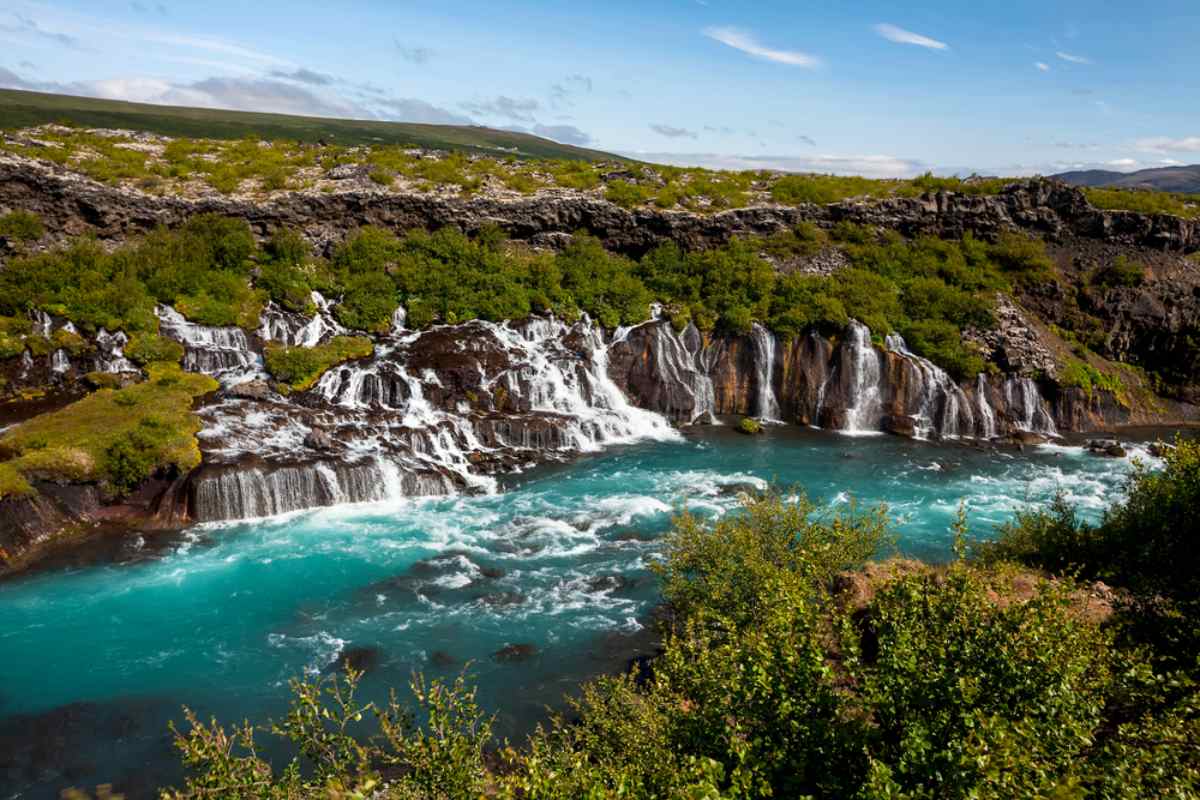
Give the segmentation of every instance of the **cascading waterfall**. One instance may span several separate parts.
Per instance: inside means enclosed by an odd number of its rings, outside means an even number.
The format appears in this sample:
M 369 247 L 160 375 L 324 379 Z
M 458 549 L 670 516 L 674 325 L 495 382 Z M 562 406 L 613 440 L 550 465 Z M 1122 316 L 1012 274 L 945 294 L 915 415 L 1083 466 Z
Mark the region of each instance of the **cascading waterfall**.
M 330 337 L 346 333 L 346 329 L 338 323 L 331 312 L 331 305 L 319 292 L 313 291 L 310 296 L 316 311 L 310 316 L 306 316 L 281 309 L 273 303 L 268 304 L 261 315 L 258 336 L 265 341 L 275 341 L 292 346 L 313 347 Z
M 847 329 L 847 344 L 850 349 L 849 363 L 842 366 L 849 371 L 848 392 L 844 431 L 848 433 L 874 433 L 880 430 L 879 424 L 881 413 L 880 390 L 881 374 L 881 355 L 871 343 L 869 328 L 855 320 L 851 320 Z
M 773 386 L 774 372 L 777 344 L 775 337 L 766 327 L 758 323 L 753 323 L 751 333 L 755 354 L 756 380 L 757 385 L 756 416 L 767 421 L 779 421 L 780 409 Z
M 71 366 L 69 358 L 65 350 L 59 349 L 54 351 L 50 357 L 50 367 L 52 372 L 56 374 L 63 374 L 70 370 Z
M 976 405 L 978 412 L 978 437 L 985 439 L 990 439 L 996 437 L 997 433 L 996 415 L 991 405 L 989 397 L 989 386 L 984 373 L 978 373 L 976 381 Z
M 160 321 L 160 330 L 164 335 L 183 344 L 185 349 L 183 364 L 185 370 L 202 373 L 217 378 L 226 386 L 262 376 L 262 361 L 260 356 L 252 350 L 248 339 L 242 328 L 205 326 L 190 322 L 174 309 L 168 306 L 158 306 L 156 312 Z
M 128 337 L 122 332 L 110 333 L 102 327 L 95 336 L 98 354 L 95 360 L 95 370 L 99 372 L 114 373 L 138 372 L 139 368 L 124 356 L 123 349 L 128 343 Z
M 1004 383 L 1004 394 L 1009 413 L 1009 418 L 1018 430 L 1052 436 L 1058 436 L 1052 416 L 1048 411 L 1033 379 L 1026 377 L 1010 377 Z
M 928 360 L 913 353 L 908 349 L 905 341 L 897 332 L 886 336 L 885 343 L 888 350 L 902 356 L 915 371 L 919 386 L 918 407 L 909 414 L 914 419 L 914 433 L 917 438 L 928 438 L 933 434 L 950 438 L 961 436 L 963 430 L 972 435 L 975 429 L 974 417 L 965 393 L 945 371 Z

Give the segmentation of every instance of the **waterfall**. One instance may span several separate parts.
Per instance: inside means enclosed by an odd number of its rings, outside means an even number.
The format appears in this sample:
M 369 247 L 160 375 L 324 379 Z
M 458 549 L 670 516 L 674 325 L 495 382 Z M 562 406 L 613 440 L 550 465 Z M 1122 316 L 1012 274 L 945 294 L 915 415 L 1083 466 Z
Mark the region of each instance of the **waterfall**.
M 95 371 L 109 373 L 139 372 L 139 368 L 124 356 L 123 349 L 128 342 L 128 338 L 123 332 L 109 333 L 102 327 L 96 335 L 95 340 L 98 352 L 95 362 Z
M 1004 394 L 1008 410 L 1009 419 L 1017 430 L 1057 437 L 1058 435 L 1053 419 L 1040 395 L 1036 383 L 1029 377 L 1009 377 L 1004 384 Z
M 913 353 L 908 349 L 905 341 L 897 332 L 886 336 L 885 343 L 888 350 L 902 356 L 914 372 L 918 387 L 917 407 L 909 410 L 909 415 L 914 419 L 914 437 L 923 439 L 935 435 L 946 438 L 953 438 L 963 435 L 964 430 L 970 435 L 974 434 L 975 423 L 968 399 L 963 391 L 945 371 L 928 360 Z
M 221 468 L 202 472 L 191 486 L 193 514 L 200 521 L 234 520 L 270 516 L 311 508 L 346 503 L 376 501 L 411 496 L 445 495 L 453 492 L 453 484 L 442 475 L 404 472 L 389 462 L 374 459 L 355 464 L 320 462 L 313 464 L 272 468 L 257 467 Z
M 247 336 L 241 328 L 205 326 L 190 322 L 174 309 L 168 306 L 158 306 L 156 312 L 160 321 L 160 330 L 166 336 L 183 344 L 185 349 L 183 364 L 185 370 L 202 373 L 217 378 L 224 384 L 228 385 L 263 376 L 261 357 L 251 349 Z
M 989 386 L 984 374 L 979 372 L 976 381 L 976 405 L 978 412 L 978 437 L 985 439 L 991 439 L 997 436 L 997 426 L 995 414 L 988 396 Z
M 53 373 L 60 375 L 70 370 L 71 366 L 70 361 L 65 350 L 61 349 L 57 349 L 52 354 L 50 358 L 50 368 Z
M 318 292 L 312 291 L 311 298 L 316 310 L 310 317 L 284 310 L 270 302 L 260 316 L 258 335 L 264 341 L 276 341 L 291 346 L 313 347 L 328 338 L 346 333 L 346 329 L 337 322 L 332 313 L 330 303 Z
M 773 387 L 774 368 L 777 344 L 775 337 L 766 327 L 756 322 L 752 324 L 751 335 L 754 346 L 757 390 L 756 409 L 756 416 L 767 421 L 779 421 L 780 409 Z
M 881 413 L 880 388 L 881 374 L 881 354 L 872 346 L 869 328 L 855 320 L 851 320 L 848 326 L 846 344 L 850 350 L 849 363 L 842 366 L 848 370 L 847 398 L 844 431 L 848 433 L 878 433 Z

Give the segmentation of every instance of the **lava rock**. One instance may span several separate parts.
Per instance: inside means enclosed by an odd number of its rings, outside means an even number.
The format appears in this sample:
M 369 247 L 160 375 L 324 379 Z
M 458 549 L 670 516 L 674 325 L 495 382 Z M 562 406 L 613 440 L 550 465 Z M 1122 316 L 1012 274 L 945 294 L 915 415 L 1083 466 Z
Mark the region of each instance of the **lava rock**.
M 441 650 L 434 650 L 429 657 L 430 664 L 439 669 L 446 669 L 457 665 L 460 661 L 445 651 Z
M 358 646 L 344 649 L 335 661 L 323 670 L 327 674 L 335 672 L 344 673 L 352 669 L 358 673 L 365 673 L 375 670 L 378 666 L 382 659 L 382 652 L 378 647 L 370 646 Z
M 269 384 L 263 380 L 255 380 L 229 386 L 224 393 L 229 396 L 247 399 L 264 400 L 270 396 L 271 392 Z
M 536 646 L 530 643 L 517 643 L 507 645 L 492 654 L 492 659 L 499 663 L 516 663 L 526 661 L 538 654 Z
M 336 442 L 329 433 L 322 429 L 314 428 L 305 436 L 304 445 L 315 450 L 324 451 L 333 450 L 336 446 Z

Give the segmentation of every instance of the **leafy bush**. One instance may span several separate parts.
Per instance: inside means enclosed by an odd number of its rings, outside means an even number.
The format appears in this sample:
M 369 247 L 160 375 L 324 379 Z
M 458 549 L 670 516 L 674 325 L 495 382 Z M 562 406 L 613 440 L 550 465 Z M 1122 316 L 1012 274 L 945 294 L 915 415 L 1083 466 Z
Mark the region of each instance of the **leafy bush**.
M 615 204 L 624 208 L 631 209 L 646 204 L 654 195 L 653 191 L 647 187 L 637 183 L 623 180 L 617 180 L 608 184 L 605 190 L 605 198 Z
M 758 434 L 763 432 L 763 426 L 759 421 L 751 417 L 744 417 L 739 421 L 738 428 L 739 432 L 752 435 Z

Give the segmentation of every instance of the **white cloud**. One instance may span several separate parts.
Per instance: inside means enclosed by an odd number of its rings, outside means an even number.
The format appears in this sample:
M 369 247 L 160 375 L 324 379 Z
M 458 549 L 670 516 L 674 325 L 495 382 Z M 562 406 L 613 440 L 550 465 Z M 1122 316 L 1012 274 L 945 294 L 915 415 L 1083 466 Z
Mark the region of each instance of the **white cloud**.
M 561 143 L 580 146 L 584 146 L 590 144 L 592 140 L 590 135 L 575 126 L 569 125 L 552 125 L 534 124 L 533 133 L 539 136 L 553 140 Z
M 1132 169 L 1138 167 L 1140 163 L 1136 160 L 1131 158 L 1122 158 L 1120 159 L 1114 159 L 1105 162 L 1105 165 L 1111 167 L 1118 169 Z
M 1049 65 L 1044 62 L 1039 62 L 1033 63 L 1036 69 L 1042 72 L 1046 72 L 1050 71 Z
M 1091 64 L 1093 63 L 1091 59 L 1086 57 L 1061 51 L 1057 51 L 1055 54 L 1058 58 L 1064 61 L 1080 64 Z
M 1200 136 L 1195 136 L 1175 138 L 1159 136 L 1139 139 L 1134 143 L 1139 150 L 1150 152 L 1200 152 Z
M 749 32 L 727 27 L 711 27 L 704 29 L 703 34 L 707 37 L 757 58 L 777 63 L 808 68 L 820 67 L 821 61 L 817 57 L 798 51 L 772 49 L 762 44 Z
M 533 123 L 534 119 L 533 113 L 539 110 L 540 105 L 536 99 L 530 98 L 511 98 L 504 95 L 500 95 L 494 98 L 459 103 L 461 107 L 470 113 L 482 116 L 496 116 L 520 122 Z
M 651 162 L 687 166 L 701 166 L 716 169 L 741 170 L 774 170 L 805 173 L 829 173 L 880 178 L 893 177 L 914 177 L 929 168 L 921 161 L 884 155 L 845 156 L 841 155 L 821 155 L 804 157 L 767 155 L 749 156 L 726 154 L 700 153 L 628 152 L 624 155 Z
M 898 43 L 914 45 L 931 49 L 945 50 L 950 47 L 945 43 L 904 29 L 888 23 L 881 23 L 874 26 L 876 33 L 887 40 Z

